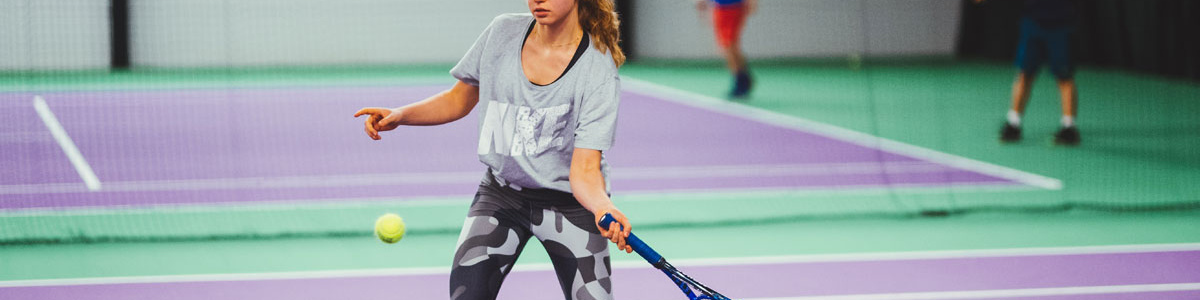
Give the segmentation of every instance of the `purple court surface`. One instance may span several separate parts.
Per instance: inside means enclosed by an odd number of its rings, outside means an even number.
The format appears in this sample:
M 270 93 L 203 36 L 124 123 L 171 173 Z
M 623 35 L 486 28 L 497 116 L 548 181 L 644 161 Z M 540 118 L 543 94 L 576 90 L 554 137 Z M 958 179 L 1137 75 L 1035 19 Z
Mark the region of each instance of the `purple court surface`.
M 1104 300 L 1127 299 L 1200 299 L 1200 251 L 1184 251 L 923 258 L 809 261 L 708 262 L 694 261 L 680 265 L 681 270 L 734 299 L 791 300 L 878 299 L 1095 299 Z M 224 279 L 147 278 L 73 283 L 66 281 L 31 282 L 23 286 L 0 287 L 0 298 L 9 299 L 416 299 L 446 299 L 448 292 L 446 271 L 426 271 L 407 274 L 337 274 L 295 276 L 280 274 Z M 667 278 L 647 265 L 635 266 L 616 267 L 613 274 L 614 297 L 627 300 L 685 299 Z M 518 267 L 507 279 L 499 299 L 551 300 L 563 298 L 551 269 Z
M 24 93 L 0 93 L 0 165 L 0 210 L 89 208 L 281 201 L 321 201 L 325 199 L 396 199 L 471 195 L 485 168 L 476 160 L 477 113 L 444 126 L 399 129 L 384 134 L 383 141 L 371 141 L 362 131 L 362 119 L 351 118 L 355 111 L 364 106 L 396 106 L 429 96 L 446 87 L 310 87 L 281 89 L 217 89 Z M 614 191 L 625 193 L 700 190 L 711 191 L 761 189 L 850 189 L 882 187 L 1025 186 L 1014 177 L 873 148 L 824 135 L 779 125 L 636 90 L 624 91 L 616 146 L 605 154 L 614 168 L 611 178 Z M 78 158 L 70 159 L 68 147 L 75 147 Z M 62 128 L 63 136 L 51 134 L 54 126 Z M 39 96 L 45 105 L 40 111 L 34 103 Z
M 469 196 L 484 170 L 476 157 L 477 115 L 443 126 L 398 129 L 385 134 L 383 141 L 368 140 L 353 112 L 364 106 L 396 106 L 434 94 L 445 87 L 308 87 L 283 89 L 219 89 L 21 93 L 0 93 L 0 210 L 59 209 L 256 203 L 275 201 L 328 201 L 332 199 L 398 199 Z M 858 136 L 838 136 L 838 130 L 811 130 L 721 109 L 722 105 L 699 105 L 660 91 L 635 89 L 623 92 L 617 145 L 605 154 L 614 168 L 611 178 L 614 190 L 623 193 L 675 191 L 800 190 L 830 190 L 893 187 L 1029 187 L 1023 172 L 911 147 L 872 147 Z M 691 275 L 736 299 L 812 300 L 871 299 L 1200 299 L 1200 250 L 856 260 L 696 260 L 678 264 Z M 324 273 L 154 277 L 0 282 L 0 299 L 446 299 L 447 273 L 441 269 L 379 273 Z M 618 299 L 683 299 L 663 275 L 643 264 L 623 264 L 614 270 L 613 284 Z M 551 270 L 544 267 L 517 267 L 500 295 L 502 299 L 562 299 Z

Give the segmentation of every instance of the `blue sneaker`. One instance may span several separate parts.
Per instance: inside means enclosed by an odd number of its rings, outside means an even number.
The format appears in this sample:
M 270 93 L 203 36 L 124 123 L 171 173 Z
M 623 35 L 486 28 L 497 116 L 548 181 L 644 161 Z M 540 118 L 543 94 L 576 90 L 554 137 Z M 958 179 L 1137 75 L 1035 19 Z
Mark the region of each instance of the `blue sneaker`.
M 743 70 L 736 75 L 733 89 L 730 93 L 730 97 L 736 99 L 744 99 L 749 96 L 749 93 L 752 87 L 752 79 L 747 71 Z

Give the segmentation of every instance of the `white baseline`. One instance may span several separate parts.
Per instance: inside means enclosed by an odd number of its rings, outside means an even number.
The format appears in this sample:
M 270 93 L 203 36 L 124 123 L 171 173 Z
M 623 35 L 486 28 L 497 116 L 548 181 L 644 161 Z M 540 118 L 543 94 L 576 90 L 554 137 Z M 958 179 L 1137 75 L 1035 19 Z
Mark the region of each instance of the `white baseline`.
M 1061 180 L 950 154 L 884 138 L 798 117 L 735 103 L 696 93 L 673 88 L 633 78 L 622 76 L 622 83 L 632 91 L 675 103 L 791 129 L 816 134 L 865 147 L 937 162 L 958 168 L 1007 179 L 1049 190 L 1060 190 L 1064 186 Z
M 84 182 L 88 190 L 93 191 L 97 191 L 101 189 L 101 183 L 90 166 L 51 110 L 45 101 L 41 96 L 35 96 L 32 103 L 40 118 L 50 131 L 52 135 L 62 149 L 77 172 Z

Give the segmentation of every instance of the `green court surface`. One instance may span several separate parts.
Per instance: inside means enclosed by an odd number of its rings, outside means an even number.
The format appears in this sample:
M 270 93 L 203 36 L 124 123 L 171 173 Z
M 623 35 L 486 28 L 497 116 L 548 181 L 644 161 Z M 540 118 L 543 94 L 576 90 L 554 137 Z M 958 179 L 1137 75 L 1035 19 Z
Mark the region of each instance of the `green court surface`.
M 819 194 L 757 193 L 648 195 L 621 195 L 618 190 L 614 199 L 630 216 L 639 235 L 674 260 L 782 255 L 1181 243 L 1200 243 L 1200 151 L 1199 84 L 1120 71 L 1086 68 L 1079 71 L 1081 147 L 1057 148 L 1048 142 L 1058 124 L 1058 98 L 1052 79 L 1041 78 L 1025 119 L 1025 141 L 1008 146 L 997 143 L 997 133 L 1008 104 L 1013 70 L 1003 63 L 942 61 L 886 61 L 853 71 L 837 60 L 759 62 L 753 69 L 758 84 L 752 98 L 743 104 L 1062 180 L 1062 190 L 978 190 L 922 189 Z M 322 222 L 302 223 L 332 216 L 362 221 L 361 232 L 352 227 L 330 229 L 330 234 L 239 239 L 79 243 L 9 244 L 0 246 L 0 280 L 279 272 L 448 266 L 470 194 L 457 203 L 450 199 L 435 199 L 445 205 L 411 206 L 395 203 L 323 207 L 288 213 L 298 221 L 280 226 L 325 226 Z M 95 73 L 0 75 L 0 91 L 117 90 L 335 85 L 410 85 L 451 83 L 447 65 L 409 67 L 160 71 Z M 719 98 L 728 86 L 728 77 L 717 63 L 634 63 L 621 69 L 627 78 Z M 970 203 L 990 203 L 987 209 L 940 217 L 899 214 L 820 213 L 828 203 L 887 203 L 951 211 Z M 384 245 L 370 236 L 370 222 L 382 211 L 395 211 L 406 217 L 412 230 L 398 245 Z M 213 227 L 238 227 L 237 219 L 272 218 L 270 210 L 179 212 L 162 216 L 143 214 L 132 218 L 206 218 L 217 215 L 228 221 Z M 538 243 L 530 243 L 520 261 L 527 264 L 548 262 Z M 65 216 L 37 215 L 4 218 L 51 222 Z M 716 214 L 729 215 L 709 223 L 695 217 Z M 615 254 L 615 261 L 634 261 L 635 255 Z
M 979 215 L 944 218 L 800 221 L 774 224 L 667 228 L 638 230 L 639 235 L 673 260 L 788 255 L 891 252 L 1147 244 L 1192 243 L 1200 241 L 1200 214 L 1193 212 L 1115 215 L 1088 213 L 1065 213 L 1022 215 Z M 396 244 L 384 244 L 370 237 L 171 242 L 40 245 L 3 246 L 0 250 L 0 280 L 19 280 L 127 276 L 152 276 L 198 274 L 259 273 L 423 267 L 444 268 L 448 271 L 457 238 L 456 234 L 412 234 Z M 518 264 L 548 263 L 548 258 L 537 242 L 530 242 Z M 641 261 L 635 254 L 613 253 L 615 262 Z

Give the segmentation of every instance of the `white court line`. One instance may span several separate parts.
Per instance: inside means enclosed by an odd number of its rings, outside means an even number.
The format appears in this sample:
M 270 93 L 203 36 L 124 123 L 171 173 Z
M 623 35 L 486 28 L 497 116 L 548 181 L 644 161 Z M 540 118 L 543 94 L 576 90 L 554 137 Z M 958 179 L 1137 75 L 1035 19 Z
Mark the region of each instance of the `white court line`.
M 1176 244 L 1115 245 L 1099 246 L 1023 248 L 892 252 L 751 257 L 717 258 L 704 258 L 671 260 L 673 265 L 684 267 L 798 263 L 917 260 L 1037 256 L 1051 256 L 1192 251 L 1200 251 L 1200 243 L 1182 243 Z M 361 269 L 289 272 L 240 273 L 181 275 L 102 277 L 0 281 L 0 288 L 5 287 L 67 286 L 80 285 L 230 281 L 246 281 L 361 277 L 427 275 L 446 275 L 450 273 L 449 267 L 417 267 L 411 268 Z M 553 270 L 553 265 L 546 263 L 518 264 L 512 272 L 532 272 Z M 614 269 L 630 269 L 651 268 L 642 260 L 625 260 L 611 262 Z M 910 298 L 869 298 L 874 299 L 914 299 Z M 811 300 L 808 298 L 779 298 Z
M 285 90 L 306 89 L 310 90 L 331 89 L 376 88 L 407 87 L 450 87 L 457 81 L 451 77 L 439 75 L 437 76 L 401 76 L 405 78 L 341 79 L 335 81 L 283 79 L 248 82 L 229 81 L 211 82 L 165 84 L 161 82 L 116 84 L 107 82 L 96 84 L 86 84 L 72 83 L 38 87 L 33 90 L 45 94 L 56 94 L 90 92 L 96 93 L 115 92 L 152 92 L 175 91 L 203 91 L 236 89 L 241 90 Z M 0 89 L 0 93 L 8 92 Z
M 34 208 L 0 209 L 0 218 L 9 217 L 31 217 L 42 216 L 59 217 L 116 215 L 127 216 L 139 214 L 157 215 L 171 213 L 204 213 L 208 212 L 223 213 L 246 212 L 274 212 L 308 210 L 322 210 L 391 207 L 401 208 L 450 206 L 465 207 L 471 202 L 471 196 L 460 196 L 400 197 L 325 198 L 297 200 L 281 200 L 242 202 L 229 202 L 198 204 L 122 205 L 105 205 L 62 208 Z
M 1186 291 L 1195 291 L 1200 290 L 1200 283 L 1175 283 L 1169 284 L 1116 285 L 1106 286 L 1090 286 L 1043 288 L 984 290 L 927 292 L 895 293 L 840 295 L 812 296 L 765 298 L 747 298 L 743 300 L 939 300 L 962 299 L 986 299 L 1036 297 L 1111 294 Z
M 93 191 L 97 191 L 101 189 L 101 183 L 81 153 L 53 113 L 45 101 L 41 96 L 35 96 L 33 100 L 34 107 L 38 114 L 62 149 L 77 172 L 84 182 L 88 190 Z
M 105 183 L 105 191 L 112 192 L 141 191 L 166 191 L 230 189 L 297 188 L 328 187 L 387 186 L 405 184 L 454 184 L 476 180 L 481 176 L 479 171 L 466 172 L 443 172 L 360 174 L 316 176 L 260 177 L 174 180 L 130 181 L 112 181 Z M 627 180 L 683 179 L 710 178 L 753 178 L 760 177 L 851 175 L 874 174 L 918 174 L 943 173 L 954 169 L 944 165 L 926 162 L 855 162 L 851 163 L 735 165 L 623 168 L 612 171 L 614 179 Z M 0 194 L 44 194 L 81 192 L 77 186 L 66 184 L 41 184 L 0 185 Z
M 1061 180 L 929 149 L 798 117 L 749 106 L 739 104 L 709 96 L 665 86 L 625 76 L 621 76 L 623 84 L 635 91 L 671 102 L 756 121 L 815 134 L 858 145 L 937 162 L 959 168 L 1015 181 L 1045 189 L 1058 190 L 1063 188 Z

